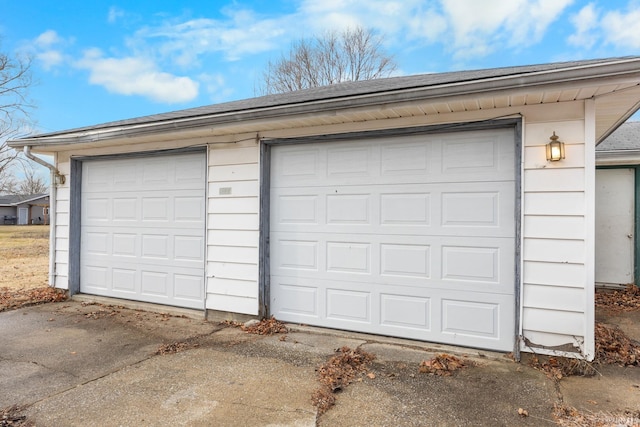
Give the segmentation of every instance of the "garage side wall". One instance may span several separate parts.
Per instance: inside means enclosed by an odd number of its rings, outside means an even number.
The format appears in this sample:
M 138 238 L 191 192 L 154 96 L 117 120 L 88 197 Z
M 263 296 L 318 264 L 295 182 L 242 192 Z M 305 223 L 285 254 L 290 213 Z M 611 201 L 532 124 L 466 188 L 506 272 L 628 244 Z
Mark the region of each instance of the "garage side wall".
M 586 354 L 590 345 L 585 344 L 585 337 L 589 337 L 588 312 L 594 308 L 587 306 L 592 265 L 589 261 L 589 235 L 588 228 L 592 223 L 594 214 L 588 207 L 590 192 L 586 184 L 589 173 L 587 169 L 587 154 L 585 150 L 585 120 L 568 120 L 560 122 L 529 122 L 525 127 L 523 186 L 523 250 L 522 335 L 521 350 L 540 353 L 569 352 Z M 558 162 L 547 162 L 545 155 L 545 145 L 554 131 L 566 145 L 566 159 Z
M 259 148 L 255 141 L 248 141 L 244 143 L 219 145 L 210 145 L 208 153 L 208 198 L 207 243 L 207 284 L 206 309 L 253 315 L 258 315 L 258 267 L 259 219 Z
M 55 255 L 54 286 L 63 289 L 69 289 L 69 255 L 70 241 L 69 237 L 70 231 L 70 186 L 74 177 L 70 176 L 70 162 L 69 155 L 58 155 L 57 165 L 59 172 L 67 177 L 65 184 L 58 185 L 56 191 L 56 207 L 55 212 L 50 211 L 51 216 L 55 215 Z

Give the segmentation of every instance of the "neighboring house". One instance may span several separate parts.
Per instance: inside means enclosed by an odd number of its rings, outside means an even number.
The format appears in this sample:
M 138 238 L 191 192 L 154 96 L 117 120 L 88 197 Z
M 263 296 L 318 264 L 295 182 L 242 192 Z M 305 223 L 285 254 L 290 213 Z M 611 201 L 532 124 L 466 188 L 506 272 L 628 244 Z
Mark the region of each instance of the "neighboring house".
M 49 194 L 36 194 L 34 195 L 8 195 L 0 196 L 0 225 L 15 224 L 19 225 L 40 224 L 49 224 Z
M 594 357 L 595 147 L 636 111 L 640 102 L 640 56 L 411 76 L 348 83 L 173 112 L 28 137 L 8 142 L 13 148 L 53 155 L 60 178 L 54 195 L 52 283 L 72 293 L 83 293 L 201 309 L 211 317 L 272 315 L 284 321 L 494 350 Z M 566 159 L 552 162 L 546 159 L 546 145 L 554 133 L 566 144 Z
M 595 278 L 598 285 L 609 287 L 618 287 L 638 283 L 638 271 L 640 251 L 638 235 L 640 224 L 640 203 L 637 203 L 640 189 L 640 122 L 626 122 L 596 147 L 596 253 Z

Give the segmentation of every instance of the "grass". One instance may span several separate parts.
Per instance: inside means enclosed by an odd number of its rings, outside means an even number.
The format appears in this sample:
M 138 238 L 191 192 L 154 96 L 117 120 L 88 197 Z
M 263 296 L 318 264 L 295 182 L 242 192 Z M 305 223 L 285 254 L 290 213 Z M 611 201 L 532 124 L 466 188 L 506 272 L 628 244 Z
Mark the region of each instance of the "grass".
M 49 226 L 39 225 L 22 226 L 0 225 L 0 262 L 0 288 L 21 289 L 31 289 L 48 285 L 49 232 Z

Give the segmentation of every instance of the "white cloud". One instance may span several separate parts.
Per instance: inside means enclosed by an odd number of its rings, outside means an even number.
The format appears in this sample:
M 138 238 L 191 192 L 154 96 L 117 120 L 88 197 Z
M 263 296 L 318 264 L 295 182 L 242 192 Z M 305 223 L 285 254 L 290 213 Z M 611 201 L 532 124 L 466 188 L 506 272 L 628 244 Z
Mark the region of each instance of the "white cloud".
M 125 16 L 125 12 L 121 9 L 115 6 L 111 6 L 113 7 L 110 7 L 108 12 L 107 21 L 110 23 L 114 23 L 119 19 Z
M 58 35 L 56 31 L 52 30 L 48 30 L 38 36 L 34 41 L 35 45 L 41 48 L 46 48 L 52 45 L 62 43 L 63 39 Z
M 610 12 L 605 15 L 602 20 L 602 32 L 606 42 L 622 48 L 640 48 L 640 25 L 638 25 L 640 21 L 640 7 L 630 7 L 626 13 L 615 11 Z
M 228 61 L 233 61 L 245 56 L 259 53 L 275 49 L 279 45 L 277 41 L 286 31 L 287 25 L 287 19 L 261 19 L 251 11 L 243 10 L 225 11 L 228 20 L 196 19 L 180 23 L 169 22 L 157 27 L 147 27 L 140 30 L 129 41 L 131 47 L 135 49 L 156 49 L 162 56 L 170 58 L 176 63 L 184 67 L 196 65 L 200 56 L 212 53 L 222 53 Z
M 125 95 L 137 95 L 147 97 L 159 102 L 171 103 L 189 102 L 198 96 L 198 83 L 187 77 L 182 77 L 159 71 L 155 63 L 149 60 L 135 57 L 115 58 L 105 58 L 99 49 L 91 49 L 84 52 L 83 57 L 75 64 L 78 68 L 90 70 L 89 83 L 103 86 L 110 92 Z
M 448 22 L 452 29 L 452 48 L 456 56 L 468 55 L 477 56 L 485 55 L 499 49 L 504 46 L 518 48 L 536 43 L 541 40 L 550 24 L 557 19 L 563 11 L 574 0 L 512 0 L 508 2 L 501 0 L 485 0 L 481 2 L 474 0 L 440 0 Z
M 70 41 L 64 39 L 55 30 L 47 30 L 27 44 L 24 48 L 34 56 L 45 70 L 49 70 L 64 63 L 66 59 L 63 48 L 70 44 Z
M 570 21 L 576 29 L 575 33 L 568 37 L 568 43 L 574 46 L 590 48 L 594 45 L 598 37 L 596 32 L 598 25 L 599 16 L 594 4 L 590 2 L 588 5 L 583 7 L 578 13 L 570 17 Z

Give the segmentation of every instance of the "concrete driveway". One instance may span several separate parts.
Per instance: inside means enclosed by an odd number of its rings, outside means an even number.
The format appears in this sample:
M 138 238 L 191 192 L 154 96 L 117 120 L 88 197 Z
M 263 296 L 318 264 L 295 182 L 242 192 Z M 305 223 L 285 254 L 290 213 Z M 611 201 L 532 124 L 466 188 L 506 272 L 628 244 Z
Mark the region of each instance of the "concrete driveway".
M 571 377 L 557 383 L 525 363 L 516 363 L 501 354 L 365 335 L 299 327 L 285 335 L 259 336 L 223 324 L 108 306 L 70 301 L 0 313 L 0 409 L 18 405 L 10 414 L 39 426 L 154 426 L 158 425 L 219 426 L 327 426 L 540 425 L 554 425 L 552 413 L 555 404 L 568 404 L 588 413 L 601 413 L 612 422 L 621 422 L 615 415 L 640 411 L 640 368 L 605 367 L 601 377 Z M 318 417 L 310 397 L 319 386 L 316 369 L 343 346 L 362 349 L 377 356 L 367 373 L 337 394 L 336 406 Z M 443 352 L 473 360 L 478 365 L 457 371 L 452 377 L 431 375 L 418 372 L 419 363 Z M 528 412 L 528 418 L 517 414 L 520 407 Z

